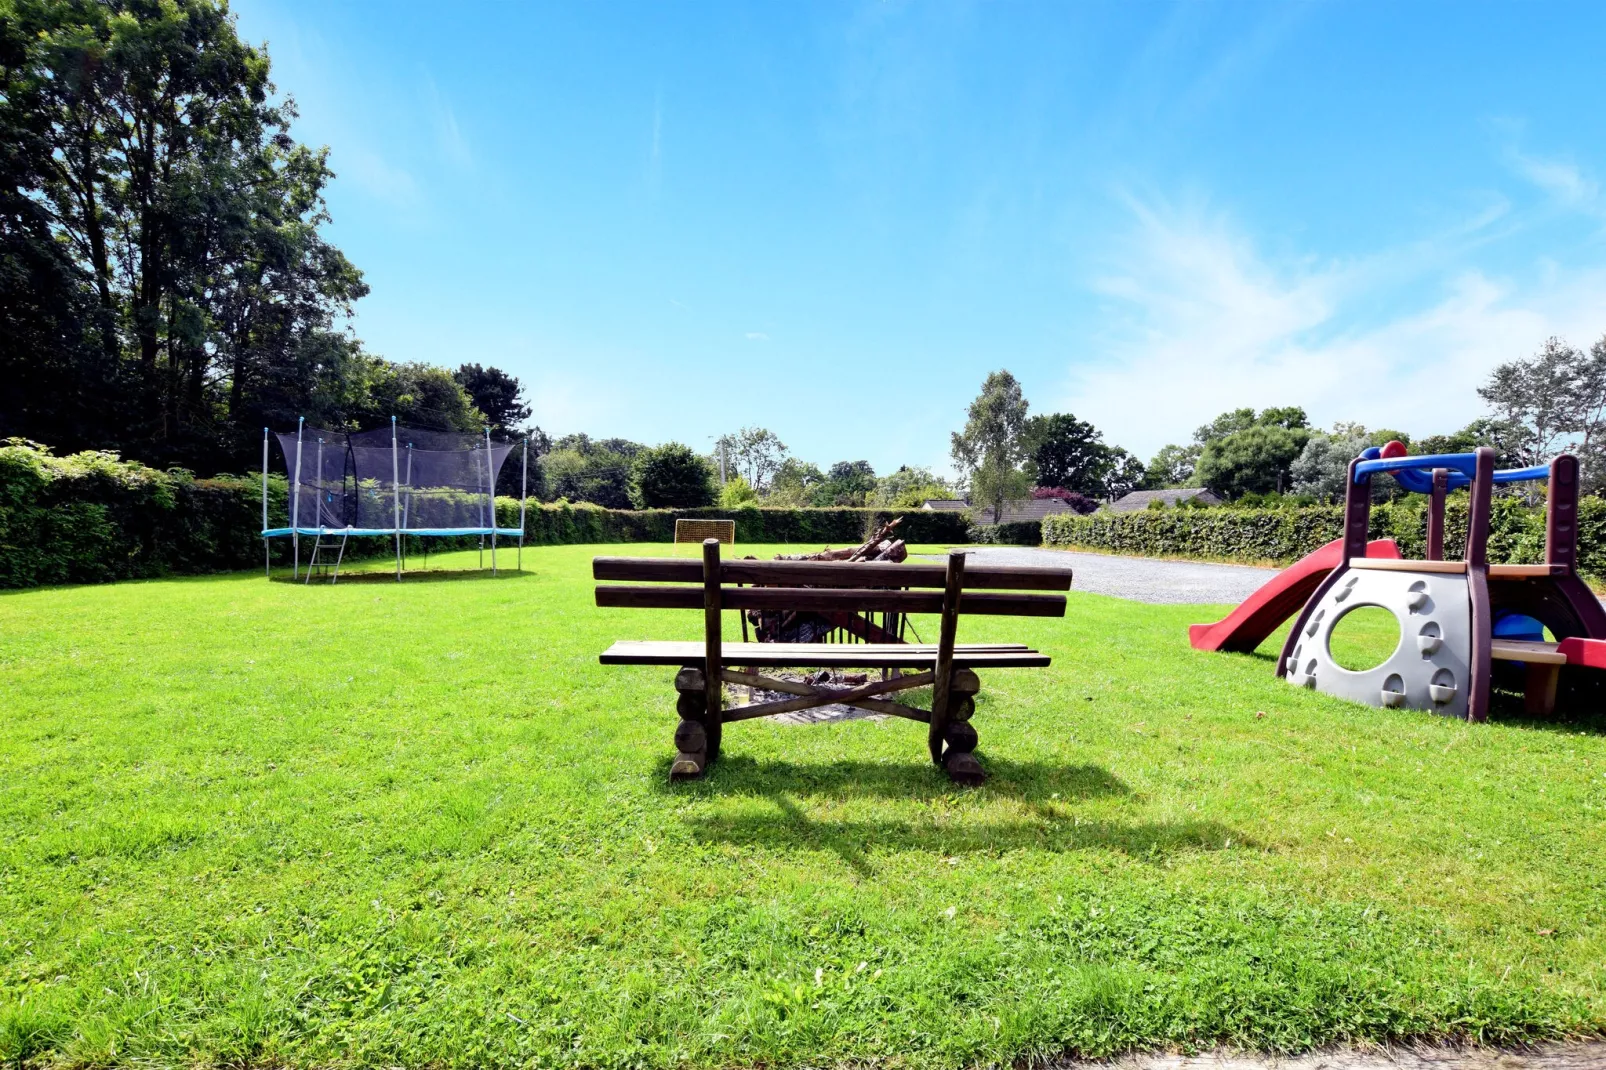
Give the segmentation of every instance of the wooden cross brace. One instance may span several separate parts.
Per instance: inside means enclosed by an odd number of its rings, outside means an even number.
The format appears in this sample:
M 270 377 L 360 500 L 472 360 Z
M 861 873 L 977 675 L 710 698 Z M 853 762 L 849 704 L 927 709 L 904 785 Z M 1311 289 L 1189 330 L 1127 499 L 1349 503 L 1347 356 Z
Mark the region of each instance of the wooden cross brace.
M 826 688 L 722 668 L 720 675 L 722 681 L 801 696 L 797 698 L 725 709 L 721 719 L 730 722 L 810 709 L 833 703 L 843 704 L 926 723 L 930 722 L 931 712 L 898 703 L 874 698 L 874 696 L 935 684 L 935 673 L 931 671 L 908 675 L 898 675 L 852 688 Z

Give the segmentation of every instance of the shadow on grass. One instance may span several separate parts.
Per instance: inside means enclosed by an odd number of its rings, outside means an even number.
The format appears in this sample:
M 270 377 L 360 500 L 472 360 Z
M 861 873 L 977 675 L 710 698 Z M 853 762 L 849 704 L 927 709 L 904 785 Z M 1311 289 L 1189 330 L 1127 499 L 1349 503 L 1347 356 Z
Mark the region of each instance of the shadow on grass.
M 537 574 L 532 570 L 499 569 L 494 576 L 490 568 L 459 570 L 408 570 L 403 572 L 400 583 L 431 582 L 453 582 L 474 580 L 499 581 L 533 577 Z M 335 585 L 374 583 L 398 583 L 394 571 L 341 572 Z M 304 572 L 299 578 L 292 579 L 290 575 L 274 575 L 271 582 L 315 586 L 330 586 L 332 580 L 326 575 L 314 576 L 308 585 Z
M 1575 734 L 1606 735 L 1606 673 L 1582 669 L 1564 670 L 1555 712 L 1547 717 L 1528 714 L 1519 688 L 1501 689 L 1503 685 L 1511 688 L 1510 678 L 1497 680 L 1492 696 L 1490 724 L 1533 730 Z
M 818 820 L 808 815 L 796 801 L 782 794 L 770 797 L 777 811 L 772 815 L 718 815 L 691 819 L 687 825 L 695 840 L 779 850 L 829 850 L 862 877 L 874 874 L 870 852 L 924 852 L 944 855 L 995 854 L 1018 850 L 1061 852 L 1095 849 L 1118 852 L 1142 859 L 1158 859 L 1183 851 L 1206 851 L 1259 846 L 1234 829 L 1214 821 L 1124 823 L 1106 820 L 1083 820 L 1064 814 L 1044 813 L 1036 820 L 1002 821 L 965 821 L 941 824 L 919 820 Z
M 863 877 L 873 875 L 870 851 L 923 851 L 949 855 L 1029 850 L 1061 852 L 1091 849 L 1114 850 L 1139 858 L 1158 858 L 1179 852 L 1259 846 L 1237 830 L 1212 821 L 1126 823 L 1108 820 L 1086 820 L 1066 811 L 1067 804 L 1103 797 L 1131 795 L 1131 789 L 1106 769 L 1092 765 L 1066 766 L 984 759 L 992 777 L 982 789 L 959 789 L 931 764 L 912 759 L 908 763 L 759 761 L 741 756 L 722 756 L 703 781 L 668 787 L 666 761 L 661 781 L 669 791 L 764 798 L 775 807 L 774 814 L 704 815 L 688 820 L 688 830 L 701 842 L 734 844 L 780 850 L 829 850 Z M 1030 815 L 1012 820 L 961 820 L 945 823 L 919 819 L 817 820 L 809 815 L 799 799 L 824 795 L 836 800 L 883 798 L 922 801 L 952 796 L 956 792 L 1016 798 L 1026 803 Z
M 668 783 L 669 758 L 662 760 L 662 776 L 658 781 L 665 791 L 691 790 L 716 795 L 804 796 L 827 795 L 840 799 L 874 797 L 909 799 L 931 799 L 971 790 L 1041 803 L 1129 795 L 1132 790 L 1117 777 L 1101 767 L 1090 765 L 1067 766 L 984 758 L 983 763 L 991 777 L 981 789 L 960 789 L 929 761 L 921 760 L 917 749 L 906 762 L 843 761 L 802 763 L 785 760 L 759 761 L 741 754 L 730 754 L 728 748 L 703 779 L 681 787 Z

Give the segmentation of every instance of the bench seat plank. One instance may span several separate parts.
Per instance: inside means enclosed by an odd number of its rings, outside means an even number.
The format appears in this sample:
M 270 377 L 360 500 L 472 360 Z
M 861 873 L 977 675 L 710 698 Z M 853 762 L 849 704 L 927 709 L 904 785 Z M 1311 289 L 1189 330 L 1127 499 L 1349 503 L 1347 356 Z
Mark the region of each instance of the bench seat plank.
M 721 659 L 727 665 L 777 667 L 879 668 L 883 667 L 934 668 L 937 658 L 937 644 L 725 643 Z M 705 658 L 703 642 L 662 641 L 617 641 L 599 657 L 602 665 L 700 666 Z M 954 665 L 971 668 L 1049 667 L 1050 657 L 1020 644 L 957 644 L 954 650 Z

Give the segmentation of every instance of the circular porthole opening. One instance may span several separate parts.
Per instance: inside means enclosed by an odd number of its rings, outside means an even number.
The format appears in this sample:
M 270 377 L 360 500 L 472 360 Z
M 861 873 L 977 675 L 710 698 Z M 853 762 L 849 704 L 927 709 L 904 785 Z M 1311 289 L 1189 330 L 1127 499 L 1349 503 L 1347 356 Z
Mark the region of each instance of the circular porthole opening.
M 1328 650 L 1333 662 L 1341 668 L 1354 672 L 1368 671 L 1382 665 L 1391 658 L 1401 642 L 1402 634 L 1398 618 L 1390 611 L 1377 605 L 1360 605 L 1348 611 L 1335 621 L 1328 638 Z

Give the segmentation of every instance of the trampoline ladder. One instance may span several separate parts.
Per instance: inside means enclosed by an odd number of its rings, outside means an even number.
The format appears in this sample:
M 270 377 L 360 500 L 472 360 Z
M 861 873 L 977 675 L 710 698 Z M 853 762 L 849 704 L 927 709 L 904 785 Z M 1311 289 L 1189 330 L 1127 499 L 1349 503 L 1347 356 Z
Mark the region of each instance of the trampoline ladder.
M 327 545 L 327 548 L 334 548 L 338 545 L 338 553 L 330 575 L 331 583 L 336 583 L 338 579 L 338 573 L 349 534 L 343 533 L 337 545 L 332 539 Z M 309 585 L 314 571 L 318 567 L 317 560 L 319 550 L 325 547 L 321 531 L 316 538 L 312 555 L 306 569 L 306 578 L 303 582 Z M 322 566 L 327 570 L 332 566 L 326 564 Z

